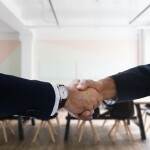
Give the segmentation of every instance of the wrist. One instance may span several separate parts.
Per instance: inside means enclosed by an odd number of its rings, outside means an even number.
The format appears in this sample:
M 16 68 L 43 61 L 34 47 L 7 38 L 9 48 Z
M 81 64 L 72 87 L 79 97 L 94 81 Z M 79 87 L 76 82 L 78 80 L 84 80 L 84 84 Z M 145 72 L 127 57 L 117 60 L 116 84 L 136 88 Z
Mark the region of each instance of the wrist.
M 111 77 L 107 77 L 107 78 L 101 80 L 98 82 L 101 82 L 101 93 L 103 97 L 104 100 L 109 99 L 117 99 L 117 94 L 116 85 L 114 81 Z
M 68 110 L 70 105 L 71 101 L 72 98 L 70 97 L 74 95 L 73 92 L 72 88 L 70 86 L 66 86 L 66 87 L 68 91 L 68 96 L 64 106 L 62 107 Z
M 57 108 L 63 108 L 67 100 L 69 95 L 69 91 L 67 87 L 63 85 L 59 85 L 56 87 L 58 87 L 60 98 L 59 103 L 59 107 Z

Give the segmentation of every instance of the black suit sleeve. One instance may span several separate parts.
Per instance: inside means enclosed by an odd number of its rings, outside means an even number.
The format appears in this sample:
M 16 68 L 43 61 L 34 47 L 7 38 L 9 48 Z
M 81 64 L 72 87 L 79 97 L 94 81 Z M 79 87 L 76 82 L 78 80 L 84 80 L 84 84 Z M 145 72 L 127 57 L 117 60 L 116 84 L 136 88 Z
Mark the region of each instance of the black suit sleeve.
M 150 95 L 150 64 L 146 65 L 144 65 L 138 66 L 134 68 L 132 68 L 123 72 L 121 72 L 115 75 L 111 76 L 114 80 L 116 84 L 118 97 L 118 102 L 123 101 L 133 100 L 136 99 L 148 96 Z
M 43 82 L 35 80 L 29 80 L 13 76 L 8 75 L 0 74 L 0 113 L 5 114 L 14 114 L 26 116 L 30 116 L 40 118 L 46 119 L 47 118 L 50 116 L 54 106 L 55 100 L 55 93 L 53 88 L 51 84 L 46 82 Z

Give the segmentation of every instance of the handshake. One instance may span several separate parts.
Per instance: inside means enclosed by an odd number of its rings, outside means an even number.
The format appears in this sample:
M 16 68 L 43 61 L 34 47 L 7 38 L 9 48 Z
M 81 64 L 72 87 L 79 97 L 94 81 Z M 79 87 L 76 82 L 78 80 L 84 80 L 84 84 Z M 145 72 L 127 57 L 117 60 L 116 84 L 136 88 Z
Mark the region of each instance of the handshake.
M 102 102 L 103 101 L 108 99 L 112 99 L 116 97 L 116 86 L 114 81 L 112 78 L 108 77 L 109 78 L 102 79 L 98 81 L 88 80 L 75 80 L 68 86 L 67 86 L 69 93 L 67 100 L 64 106 L 64 108 L 68 110 L 74 117 L 85 120 L 89 120 L 92 119 L 92 114 L 94 113 L 94 109 L 99 106 Z

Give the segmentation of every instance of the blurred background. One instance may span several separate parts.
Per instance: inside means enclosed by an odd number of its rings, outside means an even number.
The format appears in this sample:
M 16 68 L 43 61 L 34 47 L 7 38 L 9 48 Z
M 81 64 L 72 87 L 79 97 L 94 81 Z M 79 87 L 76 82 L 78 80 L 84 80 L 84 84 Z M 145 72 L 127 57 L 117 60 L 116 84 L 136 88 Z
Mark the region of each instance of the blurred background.
M 30 79 L 36 79 L 49 82 L 55 84 L 69 84 L 74 78 L 85 79 L 90 79 L 97 80 L 122 71 L 138 65 L 147 64 L 150 62 L 150 0 L 67 0 L 0 0 L 0 73 L 9 74 Z M 140 131 L 132 126 L 135 130 L 135 135 L 138 146 L 130 144 L 130 140 L 127 138 L 120 140 L 117 145 L 113 145 L 107 136 L 107 130 L 100 128 L 101 120 L 100 124 L 96 119 L 95 123 L 98 131 L 103 136 L 101 138 L 106 140 L 100 143 L 96 143 L 94 139 L 90 138 L 91 131 L 87 132 L 82 142 L 78 145 L 76 134 L 76 122 L 74 123 L 70 140 L 67 144 L 63 141 L 64 132 L 66 125 L 66 121 L 65 117 L 68 113 L 64 111 L 60 111 L 60 124 L 61 126 L 57 135 L 56 145 L 53 143 L 47 133 L 43 131 L 41 139 L 38 139 L 36 144 L 32 144 L 32 138 L 26 138 L 29 137 L 33 137 L 37 127 L 29 126 L 24 127 L 25 139 L 20 143 L 17 136 L 7 135 L 9 139 L 7 145 L 3 139 L 3 133 L 1 133 L 0 141 L 0 149 L 53 149 L 99 149 L 125 149 L 120 145 L 124 145 L 131 149 L 150 149 L 148 142 L 142 143 L 140 139 Z M 15 126 L 16 134 L 18 131 L 17 126 Z M 108 125 L 113 126 L 111 121 L 106 126 Z

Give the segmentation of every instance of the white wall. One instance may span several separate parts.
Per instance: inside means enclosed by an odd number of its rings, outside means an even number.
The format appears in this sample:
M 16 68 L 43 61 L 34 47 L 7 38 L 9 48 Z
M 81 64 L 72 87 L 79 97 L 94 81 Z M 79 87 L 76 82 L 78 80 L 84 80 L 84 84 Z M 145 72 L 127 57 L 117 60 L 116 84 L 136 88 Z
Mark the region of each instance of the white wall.
M 149 30 L 147 29 L 148 30 L 143 30 L 141 35 L 142 37 L 142 52 L 143 64 L 149 64 L 150 62 L 150 28 Z
M 21 74 L 21 51 L 20 42 L 17 40 L 8 40 L 4 39 L 6 40 L 0 40 L 0 73 L 9 74 L 17 76 L 20 76 Z
M 59 29 L 50 32 L 52 33 L 46 33 L 49 35 L 49 39 L 41 40 L 36 41 L 35 48 L 35 70 L 36 78 L 42 80 L 49 81 L 53 83 L 66 83 L 70 82 L 73 78 L 88 78 L 97 80 L 101 78 L 135 66 L 138 64 L 138 40 L 137 31 L 130 29 L 119 29 L 115 28 L 109 29 L 101 29 L 97 28 L 97 30 L 91 31 L 83 29 L 84 31 L 78 29 L 76 30 Z

